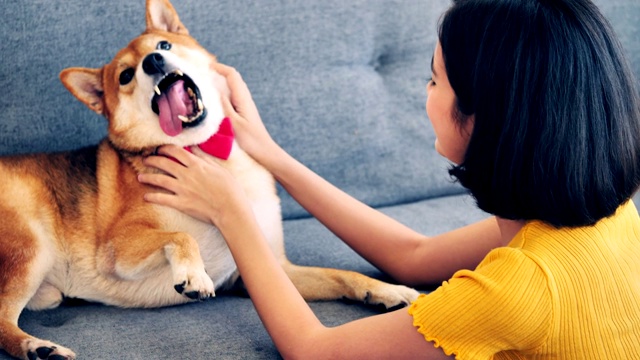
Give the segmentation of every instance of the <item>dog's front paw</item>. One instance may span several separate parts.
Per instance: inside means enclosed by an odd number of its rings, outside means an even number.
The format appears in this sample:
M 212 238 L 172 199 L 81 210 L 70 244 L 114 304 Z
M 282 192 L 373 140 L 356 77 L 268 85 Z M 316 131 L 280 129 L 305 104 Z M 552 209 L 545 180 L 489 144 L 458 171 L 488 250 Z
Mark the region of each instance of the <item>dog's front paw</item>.
M 48 341 L 33 338 L 23 343 L 23 348 L 29 360 L 45 359 L 54 360 L 72 360 L 76 359 L 75 353 L 69 349 L 55 344 Z
M 401 285 L 384 284 L 384 285 L 371 291 L 367 291 L 363 299 L 365 303 L 373 305 L 382 305 L 388 310 L 395 310 L 407 306 L 419 296 L 419 292 L 411 288 Z
M 215 291 L 213 282 L 204 269 L 198 270 L 185 268 L 181 271 L 177 271 L 174 275 L 174 289 L 179 293 L 193 300 L 205 300 L 215 296 Z

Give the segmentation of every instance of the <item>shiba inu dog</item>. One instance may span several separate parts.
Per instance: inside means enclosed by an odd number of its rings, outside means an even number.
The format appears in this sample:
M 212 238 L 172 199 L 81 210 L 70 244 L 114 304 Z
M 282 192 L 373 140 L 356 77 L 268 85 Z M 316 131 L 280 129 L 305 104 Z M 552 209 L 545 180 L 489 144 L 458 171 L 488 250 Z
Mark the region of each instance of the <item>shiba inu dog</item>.
M 233 130 L 222 109 L 221 97 L 229 95 L 224 78 L 210 68 L 217 59 L 192 39 L 168 0 L 147 0 L 146 30 L 116 55 L 110 63 L 99 69 L 69 68 L 61 72 L 60 77 L 66 88 L 85 105 L 108 120 L 108 137 L 96 146 L 63 153 L 10 156 L 0 159 L 0 219 L 0 347 L 14 357 L 26 359 L 72 359 L 76 356 L 72 350 L 23 332 L 16 323 L 24 308 L 35 310 L 55 308 L 66 298 L 78 298 L 120 307 L 158 307 L 206 299 L 238 282 L 238 271 L 224 240 L 215 227 L 174 210 L 145 202 L 142 195 L 151 190 L 137 181 L 137 174 L 156 171 L 143 165 L 143 159 L 165 143 L 186 147 L 197 146 L 228 168 L 242 184 L 251 200 L 259 223 L 274 252 L 305 299 L 312 300 L 351 299 L 390 308 L 407 304 L 419 294 L 408 287 L 388 284 L 351 271 L 293 265 L 287 259 L 284 250 L 280 203 L 272 176 L 248 156 L 233 140 Z

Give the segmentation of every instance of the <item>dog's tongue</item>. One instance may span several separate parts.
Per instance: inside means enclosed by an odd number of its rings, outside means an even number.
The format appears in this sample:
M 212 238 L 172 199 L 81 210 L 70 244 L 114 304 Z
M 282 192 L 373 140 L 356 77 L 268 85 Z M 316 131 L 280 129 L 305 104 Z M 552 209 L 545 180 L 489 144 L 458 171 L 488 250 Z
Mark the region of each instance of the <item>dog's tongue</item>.
M 188 116 L 188 111 L 187 106 L 190 102 L 189 94 L 184 90 L 184 83 L 182 80 L 178 80 L 166 91 L 156 99 L 158 105 L 160 126 L 165 133 L 170 136 L 175 136 L 180 134 L 182 130 L 182 122 L 178 117 L 179 115 Z

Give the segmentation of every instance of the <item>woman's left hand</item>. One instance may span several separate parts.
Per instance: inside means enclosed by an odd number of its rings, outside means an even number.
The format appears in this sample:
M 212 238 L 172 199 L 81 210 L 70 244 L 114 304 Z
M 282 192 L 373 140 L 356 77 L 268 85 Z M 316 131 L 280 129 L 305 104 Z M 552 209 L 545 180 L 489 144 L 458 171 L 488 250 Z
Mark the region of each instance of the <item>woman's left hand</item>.
M 245 194 L 235 180 L 232 174 L 215 160 L 208 161 L 201 157 L 202 151 L 195 146 L 191 153 L 175 145 L 167 145 L 158 148 L 158 155 L 150 156 L 144 159 L 144 164 L 161 170 L 165 173 L 147 173 L 138 175 L 138 179 L 141 183 L 155 186 L 166 190 L 169 192 L 150 192 L 144 195 L 144 199 L 149 202 L 174 208 L 191 216 L 218 226 L 222 220 L 222 216 L 233 212 L 234 207 L 241 207 L 247 203 Z

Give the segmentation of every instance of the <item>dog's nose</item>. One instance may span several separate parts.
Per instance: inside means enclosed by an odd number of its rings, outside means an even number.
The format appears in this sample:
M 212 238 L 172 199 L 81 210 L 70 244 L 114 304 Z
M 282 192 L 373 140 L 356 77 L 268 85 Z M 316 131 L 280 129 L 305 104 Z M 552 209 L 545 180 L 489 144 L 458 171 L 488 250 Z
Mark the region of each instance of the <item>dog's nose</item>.
M 145 73 L 149 75 L 160 74 L 164 74 L 164 69 L 165 63 L 164 59 L 162 55 L 158 53 L 152 53 L 147 55 L 143 61 L 142 67 Z

